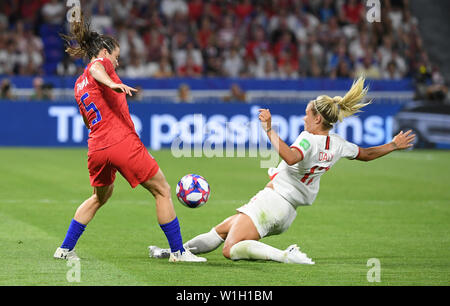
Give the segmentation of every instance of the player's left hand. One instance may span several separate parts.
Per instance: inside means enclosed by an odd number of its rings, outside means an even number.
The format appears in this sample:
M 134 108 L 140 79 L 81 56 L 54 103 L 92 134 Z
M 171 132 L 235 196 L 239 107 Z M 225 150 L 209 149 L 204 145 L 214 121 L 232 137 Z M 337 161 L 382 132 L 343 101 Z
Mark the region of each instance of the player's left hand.
M 122 83 L 119 84 L 115 83 L 110 85 L 110 88 L 119 93 L 124 93 L 129 95 L 132 96 L 132 92 L 137 92 L 138 90 L 129 86 L 126 85 Z
M 413 146 L 413 142 L 415 138 L 415 134 L 412 133 L 412 130 L 408 130 L 407 132 L 400 131 L 393 139 L 392 142 L 397 150 L 400 150 L 409 148 Z
M 258 111 L 260 112 L 259 117 L 258 117 L 261 122 L 262 126 L 266 132 L 267 131 L 271 128 L 271 114 L 269 109 L 259 109 Z

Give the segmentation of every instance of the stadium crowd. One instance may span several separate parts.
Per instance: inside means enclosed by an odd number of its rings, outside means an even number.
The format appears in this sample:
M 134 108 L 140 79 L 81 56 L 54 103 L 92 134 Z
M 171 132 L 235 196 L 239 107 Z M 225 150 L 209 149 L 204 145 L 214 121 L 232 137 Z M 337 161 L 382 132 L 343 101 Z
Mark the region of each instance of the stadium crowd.
M 265 78 L 326 77 L 332 78 L 347 77 L 352 78 L 362 74 L 371 79 L 397 79 L 413 76 L 424 69 L 432 75 L 440 73 L 431 63 L 423 47 L 423 43 L 418 31 L 417 20 L 411 15 L 408 0 L 386 0 L 381 3 L 381 22 L 368 22 L 366 1 L 352 0 L 190 0 L 80 0 L 82 11 L 92 28 L 99 32 L 112 35 L 118 39 L 121 47 L 119 74 L 125 77 L 152 77 L 156 78 L 215 76 Z M 84 67 L 83 61 L 70 59 L 63 52 L 64 47 L 57 34 L 68 30 L 66 14 L 69 8 L 64 0 L 2 0 L 0 6 L 0 75 L 79 75 Z

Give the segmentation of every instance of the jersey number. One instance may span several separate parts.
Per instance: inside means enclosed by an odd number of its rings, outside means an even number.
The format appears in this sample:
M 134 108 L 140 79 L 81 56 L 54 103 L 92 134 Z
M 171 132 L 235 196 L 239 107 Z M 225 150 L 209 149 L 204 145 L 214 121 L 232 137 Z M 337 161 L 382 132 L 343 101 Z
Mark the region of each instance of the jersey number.
M 102 119 L 100 112 L 94 103 L 94 102 L 89 103 L 91 104 L 86 105 L 85 100 L 90 96 L 88 95 L 90 94 L 86 93 L 81 97 L 81 101 L 87 113 L 88 112 L 93 109 L 96 114 L 96 118 L 92 121 L 92 126 L 101 121 Z
M 319 171 L 323 170 L 328 171 L 329 169 L 329 167 L 325 167 L 313 166 L 310 170 L 310 172 L 304 175 L 301 180 L 302 183 L 306 183 L 306 185 L 310 185 L 314 178 L 310 178 L 308 181 L 308 179 L 310 175 L 314 174 L 314 173 L 316 169 Z

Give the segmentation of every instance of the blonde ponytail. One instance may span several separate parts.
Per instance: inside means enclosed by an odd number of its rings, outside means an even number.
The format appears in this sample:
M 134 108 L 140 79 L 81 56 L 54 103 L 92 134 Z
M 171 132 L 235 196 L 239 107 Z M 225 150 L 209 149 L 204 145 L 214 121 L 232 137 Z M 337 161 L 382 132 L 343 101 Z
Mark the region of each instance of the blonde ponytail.
M 324 128 L 330 128 L 338 121 L 342 121 L 343 119 L 361 111 L 360 109 L 371 103 L 371 101 L 364 103 L 360 103 L 366 95 L 368 91 L 368 87 L 364 87 L 365 77 L 360 77 L 354 81 L 350 89 L 344 97 L 336 96 L 332 98 L 326 95 L 322 95 L 313 100 L 313 105 L 315 109 L 324 119 Z
M 339 121 L 343 121 L 343 118 L 348 117 L 358 112 L 361 112 L 361 108 L 366 106 L 372 102 L 370 101 L 364 103 L 360 103 L 367 94 L 368 90 L 368 87 L 364 87 L 365 77 L 360 77 L 355 81 L 354 81 L 352 86 L 345 96 L 341 99 L 338 103 L 340 110 L 338 117 Z

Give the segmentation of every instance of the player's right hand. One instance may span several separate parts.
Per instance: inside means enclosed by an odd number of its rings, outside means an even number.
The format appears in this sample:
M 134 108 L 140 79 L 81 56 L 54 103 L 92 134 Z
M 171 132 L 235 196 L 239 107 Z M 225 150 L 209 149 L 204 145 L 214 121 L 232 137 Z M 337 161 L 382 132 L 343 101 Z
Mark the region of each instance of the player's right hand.
M 138 90 L 129 86 L 126 85 L 122 83 L 120 84 L 114 83 L 109 86 L 109 87 L 115 91 L 119 93 L 125 93 L 131 96 L 132 96 L 132 92 L 137 92 Z
M 260 112 L 258 117 L 261 122 L 263 128 L 267 131 L 271 128 L 271 114 L 269 109 L 259 109 L 258 111 Z

